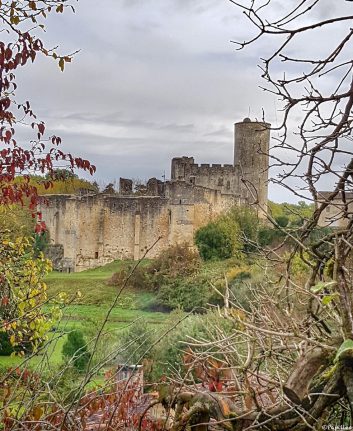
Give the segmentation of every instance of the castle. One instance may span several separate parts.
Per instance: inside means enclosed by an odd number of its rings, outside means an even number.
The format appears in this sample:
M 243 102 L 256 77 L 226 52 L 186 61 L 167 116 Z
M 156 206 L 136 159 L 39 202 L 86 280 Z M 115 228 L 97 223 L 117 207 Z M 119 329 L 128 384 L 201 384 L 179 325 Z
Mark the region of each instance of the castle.
M 134 194 L 132 181 L 121 178 L 119 194 L 112 195 L 101 193 L 82 196 L 70 195 L 47 195 L 47 204 L 41 206 L 42 217 L 47 226 L 52 244 L 49 251 L 55 268 L 66 272 L 79 271 L 103 265 L 117 259 L 140 259 L 148 252 L 148 257 L 154 257 L 171 245 L 183 242 L 193 243 L 194 234 L 197 229 L 235 205 L 254 204 L 261 215 L 267 209 L 270 124 L 252 121 L 248 118 L 234 125 L 234 163 L 225 165 L 213 164 L 195 164 L 193 157 L 173 158 L 171 165 L 171 180 L 163 182 L 155 178 L 149 179 L 144 195 Z

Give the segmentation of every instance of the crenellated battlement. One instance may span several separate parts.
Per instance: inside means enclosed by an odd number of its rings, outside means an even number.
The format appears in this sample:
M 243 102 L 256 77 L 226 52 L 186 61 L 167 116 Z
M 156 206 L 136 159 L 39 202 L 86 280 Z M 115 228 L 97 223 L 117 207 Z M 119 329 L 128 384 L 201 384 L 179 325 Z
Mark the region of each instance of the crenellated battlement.
M 192 246 L 196 230 L 235 205 L 259 203 L 259 213 L 267 208 L 267 181 L 269 134 L 268 124 L 255 122 L 245 119 L 242 123 L 235 123 L 234 164 L 205 163 L 197 164 L 193 157 L 184 156 L 171 159 L 171 181 L 162 181 L 156 178 L 150 178 L 146 184 L 136 184 L 129 178 L 120 178 L 119 194 L 111 195 L 104 193 L 82 196 L 46 196 L 50 204 L 41 208 L 43 219 L 46 223 L 55 248 L 57 269 L 65 271 L 77 271 L 105 264 L 115 259 L 140 259 L 149 250 L 149 257 L 156 256 L 173 244 L 187 242 Z
M 190 165 L 190 166 L 193 171 L 195 171 L 199 169 L 203 169 L 222 170 L 230 170 L 228 171 L 234 170 L 234 166 L 231 164 L 194 164 L 196 163 Z

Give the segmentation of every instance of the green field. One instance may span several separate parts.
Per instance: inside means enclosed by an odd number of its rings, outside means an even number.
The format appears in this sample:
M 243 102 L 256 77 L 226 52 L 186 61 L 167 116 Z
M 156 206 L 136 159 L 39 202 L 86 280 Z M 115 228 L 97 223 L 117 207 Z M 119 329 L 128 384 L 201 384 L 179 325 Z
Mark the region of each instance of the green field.
M 50 342 L 39 354 L 30 359 L 28 363 L 31 368 L 57 366 L 62 362 L 61 350 L 68 332 L 75 328 L 80 329 L 87 335 L 92 336 L 103 324 L 112 305 L 117 297 L 119 289 L 114 286 L 109 286 L 107 282 L 113 274 L 121 268 L 122 262 L 116 261 L 105 266 L 77 273 L 68 273 L 52 272 L 46 278 L 48 289 L 48 296 L 50 301 L 54 303 L 60 293 L 65 293 L 70 303 L 62 308 L 63 316 L 51 333 L 49 338 Z M 117 340 L 121 331 L 128 327 L 135 321 L 142 318 L 149 326 L 154 327 L 160 326 L 168 318 L 168 314 L 158 312 L 146 311 L 153 300 L 153 293 L 132 291 L 127 289 L 121 293 L 116 302 L 116 306 L 111 309 L 109 316 L 104 326 L 104 332 L 109 334 L 109 340 Z M 12 367 L 22 362 L 22 358 L 0 356 L 0 368 Z M 51 308 L 50 302 L 45 308 Z
M 66 305 L 62 307 L 62 317 L 50 333 L 48 346 L 28 361 L 30 368 L 58 366 L 62 363 L 62 348 L 68 333 L 74 329 L 78 329 L 83 332 L 86 340 L 92 342 L 100 328 L 104 325 L 103 335 L 99 345 L 100 351 L 113 350 L 118 343 L 122 332 L 139 319 L 143 319 L 147 330 L 159 329 L 163 332 L 170 314 L 152 311 L 155 303 L 154 293 L 152 292 L 128 288 L 119 293 L 120 287 L 114 286 L 108 283 L 113 274 L 121 269 L 126 263 L 118 260 L 105 266 L 76 273 L 68 273 L 52 272 L 46 278 L 49 302 L 45 307 L 48 311 L 54 303 L 58 304 L 58 297 L 64 293 L 66 297 Z M 236 261 L 205 262 L 200 269 L 201 278 L 212 280 L 216 286 L 218 280 L 223 283 L 225 273 L 232 267 L 236 266 Z M 4 369 L 21 363 L 23 359 L 15 357 L 0 357 L 0 368 Z M 149 261 L 145 261 L 140 264 L 144 265 Z

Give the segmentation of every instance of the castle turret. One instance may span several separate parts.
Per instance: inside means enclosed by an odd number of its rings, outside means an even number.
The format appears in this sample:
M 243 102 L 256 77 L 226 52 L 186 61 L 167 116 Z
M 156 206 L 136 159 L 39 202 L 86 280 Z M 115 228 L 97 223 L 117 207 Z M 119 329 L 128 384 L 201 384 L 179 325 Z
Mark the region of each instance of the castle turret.
M 235 123 L 234 130 L 234 165 L 239 171 L 240 180 L 239 185 L 239 193 L 242 199 L 251 202 L 257 201 L 264 212 L 267 208 L 268 184 L 269 150 L 270 134 L 270 124 L 262 122 L 252 122 L 249 118 L 245 118 L 242 122 Z
M 194 163 L 194 159 L 193 157 L 189 157 L 183 156 L 183 157 L 172 158 L 171 173 L 171 179 L 174 180 L 184 180 L 188 178 L 191 173 L 191 167 Z

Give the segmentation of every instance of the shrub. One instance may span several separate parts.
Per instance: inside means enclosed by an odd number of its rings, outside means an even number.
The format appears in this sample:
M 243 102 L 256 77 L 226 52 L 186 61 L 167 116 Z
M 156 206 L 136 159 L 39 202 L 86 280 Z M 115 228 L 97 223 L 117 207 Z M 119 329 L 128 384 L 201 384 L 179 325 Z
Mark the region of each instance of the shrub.
M 232 332 L 233 323 L 219 316 L 218 312 L 209 311 L 205 314 L 188 316 L 185 320 L 178 324 L 174 329 L 164 336 L 158 344 L 156 344 L 152 357 L 153 363 L 151 374 L 152 381 L 157 381 L 162 375 L 166 374 L 172 376 L 176 374 L 181 375 L 185 374 L 186 369 L 183 362 L 183 356 L 188 347 L 187 343 L 190 342 L 190 337 L 199 340 L 213 340 L 217 335 L 220 327 L 226 335 Z M 170 320 L 167 325 L 171 329 L 181 319 L 182 315 L 178 310 L 171 314 Z M 217 347 L 205 347 L 211 356 L 218 356 Z
M 231 235 L 227 231 L 221 223 L 212 222 L 197 230 L 195 237 L 195 243 L 198 249 L 200 255 L 203 260 L 225 259 L 229 258 L 233 255 L 234 251 L 234 243 Z
M 4 332 L 0 331 L 0 356 L 7 356 L 11 355 L 14 351 L 14 349 L 10 342 L 10 338 L 7 332 Z
M 123 332 L 118 342 L 119 360 L 126 364 L 135 364 L 133 365 L 141 364 L 143 360 L 151 358 L 153 354 L 152 346 L 156 338 L 156 333 L 148 327 L 147 321 L 143 319 L 139 319 L 132 324 L 127 330 Z
M 62 350 L 63 355 L 67 360 L 72 361 L 73 365 L 77 370 L 82 371 L 86 368 L 90 358 L 90 353 L 88 352 L 87 345 L 84 339 L 82 332 L 78 330 L 74 330 L 68 334 L 67 340 L 64 344 Z
M 0 297 L 0 318 L 2 322 L 13 322 L 8 325 L 3 325 L 2 330 L 6 330 L 11 344 L 20 355 L 36 350 L 47 338 L 48 332 L 60 314 L 58 307 L 54 306 L 44 309 L 43 305 L 47 303 L 47 287 L 43 280 L 51 269 L 51 263 L 41 255 L 38 259 L 35 256 L 32 239 L 19 237 L 13 240 L 4 233 L 0 241 L 1 282 Z
M 231 299 L 238 307 L 239 305 L 246 310 L 250 311 L 250 305 L 249 303 L 253 296 L 249 288 L 249 284 L 251 281 L 251 274 L 245 270 L 239 272 L 236 277 L 233 278 L 229 283 L 229 288 L 231 292 Z
M 204 260 L 219 259 L 227 259 L 233 256 L 241 256 L 243 252 L 248 253 L 256 250 L 258 243 L 259 228 L 261 224 L 256 213 L 251 208 L 235 206 L 226 214 L 219 217 L 216 220 L 201 228 L 196 233 L 195 238 L 195 242 L 201 256 Z
M 66 405 L 77 400 L 77 399 L 82 381 L 82 377 L 80 375 L 80 371 L 76 368 L 72 366 L 68 366 L 65 362 L 60 365 L 51 364 L 50 368 L 43 367 L 41 370 L 41 378 L 42 382 L 46 382 L 54 399 L 60 399 L 62 403 Z M 58 376 L 54 380 L 53 376 Z
M 135 263 L 127 263 L 117 272 L 113 274 L 107 282 L 108 285 L 120 287 L 125 283 L 127 287 L 134 288 L 139 290 L 144 288 L 145 290 L 147 281 L 145 274 L 145 267 L 139 266 L 134 269 Z
M 257 241 L 259 222 L 258 218 L 255 212 L 249 208 L 235 206 L 228 213 L 219 217 L 216 220 L 201 228 L 196 233 L 195 238 L 195 242 L 201 256 L 204 260 L 219 259 L 227 259 L 233 256 L 241 257 L 241 252 L 248 252 L 254 250 Z
M 195 277 L 197 278 L 189 278 L 183 279 L 179 278 L 169 283 L 162 286 L 158 292 L 156 300 L 158 304 L 174 309 L 180 308 L 181 310 L 188 311 L 206 306 L 210 294 L 208 281 Z
M 248 207 L 234 206 L 229 212 L 226 216 L 229 225 L 233 227 L 232 235 L 236 235 L 238 244 L 240 249 L 245 252 L 250 252 L 256 249 L 258 238 L 258 232 L 260 224 L 260 221 L 255 211 Z
M 47 231 L 42 231 L 44 232 L 36 233 L 34 235 L 34 243 L 33 245 L 35 257 L 39 257 L 41 252 L 45 253 L 48 248 L 50 241 L 49 232 Z
M 127 283 L 128 287 L 139 289 L 158 290 L 160 286 L 177 277 L 182 276 L 188 276 L 194 273 L 199 269 L 200 263 L 200 259 L 198 255 L 189 245 L 184 243 L 175 245 L 164 251 L 155 259 L 147 264 L 136 268 Z M 133 263 L 125 266 L 122 270 L 114 274 L 108 282 L 111 285 L 121 286 L 131 273 L 133 268 Z
M 276 228 L 272 228 L 267 226 L 261 226 L 259 230 L 258 237 L 258 242 L 260 247 L 267 246 L 272 244 L 276 241 L 278 241 L 283 240 L 286 234 L 282 231 Z
M 288 226 L 289 222 L 289 217 L 285 215 L 281 215 L 276 217 L 275 216 L 275 220 L 278 225 L 283 228 Z
M 151 276 L 158 285 L 166 278 L 174 278 L 180 276 L 189 276 L 198 270 L 200 266 L 200 260 L 198 254 L 186 243 L 175 245 L 164 251 L 155 259 L 150 264 L 146 269 L 147 274 Z

